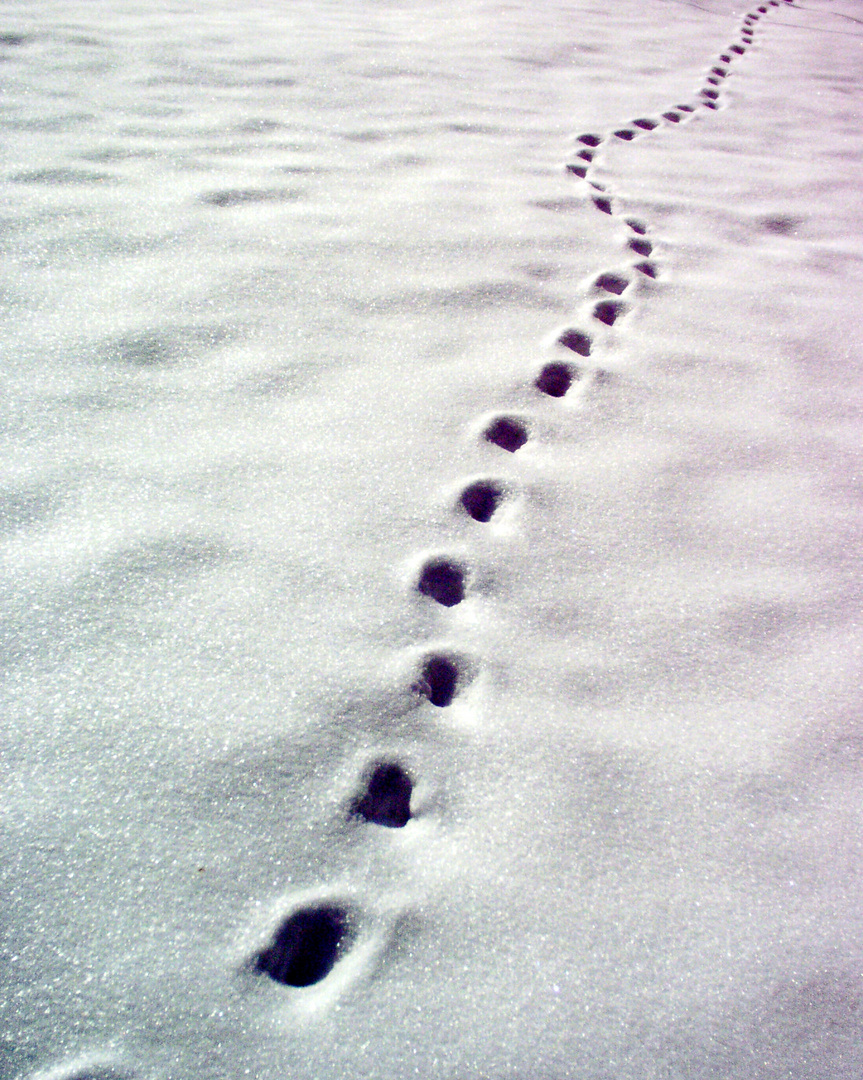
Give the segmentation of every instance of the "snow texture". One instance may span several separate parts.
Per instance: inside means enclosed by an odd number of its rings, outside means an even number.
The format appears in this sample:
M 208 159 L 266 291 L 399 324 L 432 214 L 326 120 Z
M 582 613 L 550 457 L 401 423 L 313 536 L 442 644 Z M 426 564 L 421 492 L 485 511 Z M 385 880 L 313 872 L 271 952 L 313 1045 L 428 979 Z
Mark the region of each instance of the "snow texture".
M 843 1080 L 863 1074 L 863 713 L 861 709 L 863 482 L 863 209 L 860 196 L 863 10 L 856 0 L 543 1 L 273 0 L 5 0 L 0 6 L 3 246 L 0 519 L 2 586 L 0 1078 L 19 1080 L 672 1080 Z

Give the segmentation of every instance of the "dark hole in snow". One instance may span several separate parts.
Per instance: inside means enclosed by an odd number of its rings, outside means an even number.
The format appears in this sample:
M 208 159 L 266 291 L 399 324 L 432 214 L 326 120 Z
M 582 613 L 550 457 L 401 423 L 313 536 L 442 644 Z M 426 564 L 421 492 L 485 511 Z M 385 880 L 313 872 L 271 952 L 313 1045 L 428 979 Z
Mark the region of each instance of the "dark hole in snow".
M 557 340 L 559 344 L 582 356 L 589 356 L 591 349 L 591 340 L 589 336 L 582 332 L 574 329 L 568 329 L 562 333 Z
M 504 495 L 501 487 L 488 481 L 478 481 L 465 489 L 461 496 L 461 504 L 470 517 L 479 522 L 489 522 Z
M 605 291 L 619 295 L 625 290 L 629 283 L 629 279 L 620 275 L 608 273 L 599 276 L 595 282 L 596 287 L 603 289 Z
M 639 118 L 633 121 L 633 125 L 647 131 L 652 131 L 658 126 L 657 122 L 647 118 Z
M 597 209 L 606 214 L 612 215 L 612 206 L 610 198 L 604 197 L 593 197 L 593 202 Z
M 589 147 L 597 147 L 602 141 L 601 136 L 593 134 L 584 134 L 578 137 L 578 141 Z
M 535 382 L 536 387 L 545 394 L 554 397 L 563 397 L 569 389 L 573 381 L 577 380 L 580 376 L 578 369 L 568 364 L 560 362 L 553 362 L 544 366 Z
M 337 906 L 323 905 L 298 911 L 286 920 L 277 931 L 270 945 L 259 953 L 254 964 L 255 970 L 286 986 L 305 987 L 321 981 L 333 968 L 348 930 L 348 916 L 346 910 Z
M 677 123 L 680 121 L 680 117 L 678 113 L 671 111 L 662 114 L 665 119 L 673 123 Z
M 608 326 L 612 326 L 620 315 L 624 314 L 627 309 L 625 305 L 618 301 L 602 301 L 594 307 L 593 314 L 596 319 Z
M 420 690 L 428 699 L 432 705 L 442 708 L 450 705 L 454 697 L 458 681 L 459 671 L 452 659 L 441 655 L 437 655 L 428 658 L 424 666 L 420 686 Z
M 581 178 L 585 178 L 587 173 L 587 166 L 575 164 L 566 164 L 566 171 Z
M 484 437 L 488 441 L 511 453 L 515 452 L 523 446 L 528 440 L 528 433 L 526 427 L 518 420 L 508 417 L 499 417 L 486 429 Z
M 449 607 L 459 604 L 464 598 L 464 570 L 456 564 L 442 559 L 429 562 L 422 571 L 417 587 L 420 593 L 429 597 L 444 606 Z
M 647 230 L 647 226 L 642 222 L 634 218 L 627 218 L 625 221 L 629 228 L 635 233 L 639 235 L 644 235 Z
M 365 793 L 354 804 L 352 811 L 371 823 L 390 828 L 403 828 L 411 818 L 410 803 L 413 785 L 409 776 L 401 766 L 395 763 L 379 763 L 375 767 L 368 781 Z
M 614 132 L 614 135 L 618 138 L 624 141 L 630 141 L 634 138 L 636 133 L 629 129 L 621 129 Z
M 635 264 L 635 268 L 644 275 L 655 279 L 657 276 L 657 271 L 655 265 L 647 261 L 646 261 Z
M 653 248 L 651 242 L 645 239 L 630 239 L 627 246 L 637 254 L 643 256 L 649 256 L 652 252 Z

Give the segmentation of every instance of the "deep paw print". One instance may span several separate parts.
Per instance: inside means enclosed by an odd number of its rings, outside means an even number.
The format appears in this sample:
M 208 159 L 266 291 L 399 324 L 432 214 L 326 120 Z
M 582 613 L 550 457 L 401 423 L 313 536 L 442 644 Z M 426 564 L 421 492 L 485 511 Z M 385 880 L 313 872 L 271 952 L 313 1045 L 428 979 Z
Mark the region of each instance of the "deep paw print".
M 618 295 L 621 295 L 630 284 L 630 279 L 620 274 L 614 273 L 605 273 L 598 276 L 593 285 L 598 289 Z
M 581 371 L 577 366 L 563 362 L 550 362 L 544 366 L 535 380 L 534 386 L 541 392 L 551 397 L 560 398 L 566 395 L 573 383 L 581 379 Z
M 298 910 L 282 922 L 273 935 L 269 944 L 257 954 L 252 963 L 253 970 L 285 986 L 304 988 L 319 982 L 327 976 L 350 945 L 354 936 L 354 914 L 346 907 L 334 904 L 324 904 Z
M 529 439 L 529 431 L 525 423 L 516 417 L 508 416 L 501 416 L 496 418 L 488 425 L 483 434 L 485 440 L 510 453 L 516 453 Z
M 560 334 L 557 340 L 557 344 L 581 356 L 586 357 L 591 354 L 592 341 L 588 334 L 574 328 L 568 328 Z
M 370 823 L 389 828 L 403 828 L 411 818 L 410 803 L 413 787 L 413 780 L 398 762 L 377 762 L 373 766 L 365 781 L 363 793 L 355 799 L 351 807 L 351 813 Z
M 463 510 L 474 520 L 481 523 L 489 522 L 505 498 L 505 489 L 501 483 L 489 480 L 481 480 L 468 485 L 461 494 L 459 502 Z
M 466 575 L 465 569 L 458 562 L 444 558 L 436 558 L 427 562 L 423 568 L 416 586 L 418 591 L 443 606 L 448 607 L 456 606 L 464 600 Z
M 626 304 L 621 301 L 614 301 L 606 300 L 598 303 L 594 306 L 592 314 L 594 318 L 608 326 L 613 326 L 617 319 L 626 313 L 628 309 Z

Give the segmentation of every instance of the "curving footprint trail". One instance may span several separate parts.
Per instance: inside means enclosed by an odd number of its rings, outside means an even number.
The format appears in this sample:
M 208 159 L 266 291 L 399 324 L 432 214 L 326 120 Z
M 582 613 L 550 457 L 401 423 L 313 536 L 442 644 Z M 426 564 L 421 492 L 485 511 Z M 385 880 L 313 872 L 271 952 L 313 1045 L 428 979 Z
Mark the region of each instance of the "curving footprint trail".
M 631 143 L 665 127 L 682 127 L 701 110 L 715 111 L 723 107 L 723 89 L 736 61 L 753 42 L 760 20 L 773 9 L 794 0 L 770 0 L 742 17 L 738 36 L 709 69 L 693 103 L 676 103 L 657 117 L 641 116 L 604 134 L 590 132 L 577 135 L 572 159 L 565 164 L 565 172 L 588 186 L 588 197 L 597 211 L 626 225 L 626 251 L 633 259 L 627 270 L 604 270 L 595 277 L 589 327 L 568 326 L 557 334 L 554 345 L 566 355 L 589 358 L 594 346 L 594 329 L 613 326 L 633 309 L 629 297 L 638 278 L 660 279 L 661 267 L 647 222 L 622 213 L 618 196 L 590 176 L 603 146 L 615 140 Z M 304 988 L 324 980 L 357 939 L 361 913 L 335 899 L 293 909 L 272 931 L 268 940 L 248 962 L 249 969 L 287 987 Z M 345 813 L 366 828 L 404 829 L 412 819 L 411 802 L 415 781 L 401 761 L 376 759 L 368 763 Z M 439 608 L 441 617 L 470 597 L 472 577 L 462 559 L 438 554 L 425 559 L 414 578 L 413 589 L 419 602 Z M 456 653 L 446 649 L 425 655 L 411 688 L 419 705 L 424 701 L 437 710 L 450 709 L 469 682 L 465 664 Z M 492 522 L 512 491 L 505 479 L 485 477 L 464 483 L 453 509 L 483 527 Z M 500 412 L 488 419 L 478 430 L 490 453 L 515 455 L 532 439 L 530 418 Z M 603 383 L 606 374 L 597 368 L 586 370 L 568 358 L 546 362 L 533 381 L 538 393 L 561 400 L 577 382 Z

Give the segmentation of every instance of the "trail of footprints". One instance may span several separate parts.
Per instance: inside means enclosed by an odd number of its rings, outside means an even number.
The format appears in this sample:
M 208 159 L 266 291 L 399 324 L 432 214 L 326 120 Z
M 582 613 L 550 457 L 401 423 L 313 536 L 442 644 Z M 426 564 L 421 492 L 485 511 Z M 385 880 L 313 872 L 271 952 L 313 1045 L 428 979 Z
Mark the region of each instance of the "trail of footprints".
M 594 347 L 593 324 L 611 327 L 631 309 L 630 297 L 639 278 L 660 279 L 660 265 L 647 223 L 621 213 L 618 198 L 591 178 L 591 169 L 602 146 L 615 140 L 629 143 L 663 127 L 682 125 L 701 111 L 722 108 L 722 88 L 733 72 L 732 64 L 751 47 L 759 22 L 771 9 L 794 0 L 772 0 L 743 16 L 738 37 L 710 68 L 694 102 L 675 105 L 657 117 L 639 117 L 607 134 L 585 133 L 576 137 L 572 160 L 565 164 L 566 173 L 587 186 L 587 194 L 597 212 L 622 221 L 626 227 L 625 249 L 632 260 L 625 270 L 615 269 L 600 272 L 594 280 L 594 298 L 587 327 L 570 326 L 561 331 L 554 342 L 560 356 L 545 363 L 533 379 L 537 394 L 562 400 L 576 382 L 583 381 L 597 387 L 605 381 L 605 373 L 596 366 L 582 367 L 574 358 L 590 358 Z M 307 988 L 324 981 L 359 938 L 364 914 L 353 904 L 334 899 L 292 907 L 245 964 L 247 971 L 291 988 Z M 402 829 L 410 823 L 414 778 L 401 760 L 381 758 L 369 762 L 344 813 L 364 828 Z M 439 710 L 448 709 L 469 680 L 464 661 L 455 651 L 430 651 L 418 666 L 411 690 Z M 424 601 L 447 609 L 457 606 L 469 595 L 471 577 L 461 558 L 428 557 L 415 577 L 414 588 Z M 466 483 L 454 509 L 483 526 L 491 522 L 512 489 L 505 480 L 486 478 Z M 484 425 L 479 436 L 489 447 L 489 454 L 516 454 L 532 439 L 529 418 L 501 413 Z M 102 1074 L 92 1066 L 64 1071 L 65 1080 L 76 1080 Z
M 558 357 L 545 363 L 534 377 L 537 394 L 554 399 L 563 399 L 577 381 L 600 387 L 608 376 L 597 366 L 582 367 L 574 358 L 590 358 L 594 345 L 593 325 L 611 327 L 629 311 L 638 278 L 660 279 L 661 271 L 647 223 L 621 213 L 616 196 L 591 178 L 591 169 L 604 143 L 636 141 L 663 127 L 681 126 L 702 111 L 722 108 L 722 89 L 733 72 L 733 63 L 751 47 L 760 20 L 772 9 L 794 0 L 772 0 L 743 16 L 738 36 L 710 68 L 694 102 L 675 105 L 656 117 L 639 117 L 605 134 L 585 133 L 576 137 L 572 160 L 565 164 L 566 173 L 585 185 L 595 210 L 626 225 L 625 248 L 631 259 L 626 269 L 604 270 L 593 279 L 594 297 L 587 327 L 567 326 L 554 339 Z M 298 991 L 324 982 L 360 938 L 365 914 L 353 903 L 332 897 L 318 902 L 292 905 L 243 965 L 247 972 Z M 365 829 L 402 829 L 410 823 L 415 779 L 402 761 L 382 757 L 369 762 L 343 812 Z M 470 680 L 467 662 L 454 650 L 429 651 L 417 667 L 411 691 L 441 711 L 450 707 Z M 414 589 L 424 602 L 446 608 L 456 607 L 470 594 L 471 574 L 461 559 L 437 555 L 426 559 L 414 580 Z M 465 484 L 453 509 L 483 526 L 492 521 L 513 488 L 503 479 L 483 478 Z M 531 440 L 530 418 L 502 413 L 494 416 L 480 429 L 480 439 L 489 446 L 490 460 L 505 461 L 499 453 L 515 455 Z M 86 1080 L 127 1076 L 125 1070 L 88 1062 L 64 1067 L 55 1075 L 63 1080 Z
M 743 17 L 738 35 L 709 70 L 694 101 L 675 105 L 656 117 L 639 117 L 607 134 L 587 133 L 577 136 L 572 160 L 565 164 L 566 173 L 587 185 L 589 198 L 597 211 L 626 224 L 625 249 L 632 259 L 626 270 L 604 270 L 594 280 L 595 298 L 588 321 L 610 328 L 630 310 L 634 284 L 639 278 L 660 279 L 661 271 L 647 223 L 619 212 L 619 201 L 607 188 L 591 179 L 591 169 L 603 145 L 614 141 L 631 142 L 664 127 L 683 125 L 701 111 L 722 108 L 722 89 L 733 72 L 733 64 L 752 44 L 759 21 L 772 9 L 794 0 L 771 0 Z M 356 938 L 358 913 L 338 903 L 324 903 L 295 910 L 276 927 L 266 945 L 251 959 L 252 970 L 289 987 L 306 987 L 325 979 Z M 399 760 L 375 760 L 370 763 L 346 812 L 368 828 L 403 828 L 410 822 L 414 778 Z M 561 400 L 580 379 L 599 386 L 606 374 L 594 366 L 585 369 L 572 358 L 590 358 L 594 345 L 593 326 L 564 328 L 555 339 L 561 358 L 550 360 L 537 372 L 534 382 L 537 393 Z M 429 602 L 448 609 L 459 605 L 470 592 L 470 574 L 461 559 L 436 556 L 425 561 L 415 580 L 414 589 Z M 463 680 L 457 657 L 440 653 L 426 656 L 411 689 L 439 709 L 447 709 L 459 695 Z M 480 479 L 465 485 L 454 508 L 480 524 L 490 523 L 506 498 L 510 486 L 501 479 Z M 532 438 L 529 418 L 499 413 L 481 430 L 481 437 L 489 446 L 489 453 L 517 454 Z

